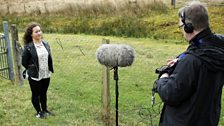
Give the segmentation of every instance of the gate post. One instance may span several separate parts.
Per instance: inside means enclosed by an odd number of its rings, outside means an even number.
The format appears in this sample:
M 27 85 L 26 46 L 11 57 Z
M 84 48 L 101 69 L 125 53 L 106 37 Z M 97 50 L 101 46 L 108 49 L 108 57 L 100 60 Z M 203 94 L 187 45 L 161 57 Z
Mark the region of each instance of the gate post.
M 176 0 L 171 0 L 171 4 L 175 9 L 176 1 Z
M 7 53 L 7 57 L 9 70 L 9 79 L 12 81 L 14 81 L 14 77 L 13 64 L 12 55 L 10 42 L 8 29 L 8 25 L 7 21 L 3 21 L 3 27 L 5 40 L 7 48 L 6 49 Z
M 12 45 L 13 53 L 14 61 L 15 75 L 15 79 L 16 83 L 20 83 L 18 84 L 23 85 L 23 81 L 24 81 L 22 74 L 22 55 L 23 49 L 20 43 L 19 42 L 18 32 L 17 28 L 15 24 L 12 24 L 11 27 L 11 31 Z

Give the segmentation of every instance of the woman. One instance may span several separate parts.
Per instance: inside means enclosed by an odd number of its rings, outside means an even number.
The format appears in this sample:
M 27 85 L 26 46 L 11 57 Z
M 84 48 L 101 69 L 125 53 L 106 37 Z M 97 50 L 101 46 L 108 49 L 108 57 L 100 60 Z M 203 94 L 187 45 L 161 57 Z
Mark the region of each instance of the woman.
M 32 103 L 37 113 L 35 116 L 38 118 L 44 118 L 48 115 L 54 115 L 49 111 L 47 109 L 47 92 L 50 81 L 50 72 L 54 73 L 53 72 L 53 66 L 52 59 L 50 51 L 50 47 L 46 41 L 42 40 L 42 32 L 39 24 L 33 22 L 28 25 L 28 26 L 23 37 L 24 41 L 24 51 L 22 57 L 22 64 L 25 68 L 27 71 L 28 75 L 28 79 L 32 94 Z

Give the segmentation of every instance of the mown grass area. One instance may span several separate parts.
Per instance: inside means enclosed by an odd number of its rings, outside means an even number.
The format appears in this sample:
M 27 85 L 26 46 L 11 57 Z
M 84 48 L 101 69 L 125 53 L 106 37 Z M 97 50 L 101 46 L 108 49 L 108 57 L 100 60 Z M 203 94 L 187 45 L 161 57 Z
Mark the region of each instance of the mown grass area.
M 163 39 L 172 39 L 183 40 L 182 35 L 178 28 L 178 18 L 177 13 L 179 8 L 170 8 L 163 4 L 157 4 L 154 6 L 150 6 L 147 8 L 130 8 L 119 13 L 118 12 L 104 13 L 103 12 L 98 14 L 97 12 L 93 13 L 94 11 L 91 13 L 82 13 L 79 15 L 66 14 L 64 15 L 42 15 L 20 16 L 11 16 L 1 17 L 0 21 L 7 20 L 11 24 L 17 24 L 19 31 L 23 32 L 26 25 L 30 22 L 35 21 L 40 23 L 45 33 L 62 33 L 83 34 L 102 35 L 107 36 L 130 37 L 144 38 Z M 224 6 L 214 6 L 208 6 L 210 18 L 210 22 L 213 32 L 218 33 L 224 34 L 224 23 L 222 19 L 224 15 Z M 0 26 L 0 30 L 2 30 L 2 26 Z
M 41 120 L 34 117 L 35 112 L 31 102 L 31 92 L 27 80 L 25 82 L 23 86 L 14 85 L 10 82 L 0 78 L 0 102 L 0 124 L 3 126 L 55 126 L 85 126 L 89 125 L 94 126 L 102 126 L 104 125 L 101 119 L 101 110 L 102 106 L 101 101 L 101 90 L 102 66 L 98 62 L 95 55 L 97 49 L 101 44 L 103 36 L 60 34 L 45 34 L 44 37 L 50 43 L 54 60 L 54 65 L 55 73 L 51 75 L 51 84 L 48 93 L 48 102 L 49 110 L 53 111 L 56 115 L 56 116 Z M 155 69 L 160 66 L 166 64 L 167 59 L 175 56 L 185 50 L 188 44 L 181 44 L 174 40 L 159 40 L 143 38 L 131 38 L 105 37 L 110 40 L 110 43 L 120 43 L 132 45 L 136 52 L 136 57 L 134 63 L 129 67 L 119 68 L 119 126 L 151 126 L 149 111 L 153 113 L 158 112 L 158 108 L 155 109 L 155 112 L 150 109 L 151 90 L 153 83 L 157 76 L 154 72 Z M 110 73 L 111 113 L 111 121 L 115 126 L 115 83 L 113 79 L 113 69 Z M 220 126 L 224 126 L 223 104 L 222 106 L 222 114 L 220 122 Z M 153 125 L 157 126 L 159 117 L 157 116 L 152 119 Z M 156 103 L 161 102 L 157 96 Z

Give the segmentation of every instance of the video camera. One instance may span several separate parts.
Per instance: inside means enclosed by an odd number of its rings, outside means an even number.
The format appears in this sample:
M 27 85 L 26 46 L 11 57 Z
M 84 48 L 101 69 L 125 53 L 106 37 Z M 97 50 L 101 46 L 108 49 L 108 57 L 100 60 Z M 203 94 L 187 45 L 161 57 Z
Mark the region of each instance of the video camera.
M 177 64 L 175 64 L 171 66 L 167 65 L 161 66 L 161 67 L 156 69 L 155 72 L 157 74 L 159 74 L 158 78 L 160 78 L 162 74 L 167 73 L 170 75 L 170 73 L 171 75 L 174 70 L 176 65 Z
M 173 73 L 174 69 L 175 69 L 176 63 L 175 64 L 171 66 L 169 65 L 165 65 L 160 67 L 155 70 L 155 73 L 158 74 L 159 74 L 158 77 L 158 79 L 163 75 L 161 74 L 168 73 L 169 75 Z M 151 100 L 152 108 L 154 106 L 155 98 L 155 93 L 157 93 L 157 84 L 155 80 L 152 90 L 152 95 Z

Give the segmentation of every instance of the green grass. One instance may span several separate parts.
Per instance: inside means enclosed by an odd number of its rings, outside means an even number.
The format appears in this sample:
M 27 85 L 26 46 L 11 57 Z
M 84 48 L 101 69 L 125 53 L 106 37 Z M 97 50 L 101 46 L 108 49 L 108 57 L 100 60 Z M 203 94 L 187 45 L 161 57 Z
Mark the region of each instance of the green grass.
M 32 21 L 39 22 L 42 26 L 43 31 L 46 33 L 70 33 L 77 34 L 100 35 L 110 36 L 127 37 L 145 38 L 162 39 L 174 39 L 178 40 L 182 39 L 182 35 L 178 28 L 178 18 L 177 13 L 179 8 L 169 8 L 165 6 L 160 7 L 160 5 L 155 5 L 155 8 L 151 7 L 148 7 L 152 9 L 147 11 L 147 8 L 143 8 L 143 10 L 138 10 L 137 8 L 136 13 L 131 12 L 136 9 L 124 10 L 126 13 L 121 12 L 117 14 L 112 13 L 107 13 L 99 15 L 92 13 L 89 15 L 85 15 L 88 13 L 84 13 L 81 15 L 41 15 L 35 16 L 37 15 L 25 16 L 7 16 L 0 18 L 0 22 L 3 20 L 8 20 L 9 24 L 13 24 L 13 23 L 17 25 L 20 32 L 24 32 L 25 26 Z M 217 33 L 224 34 L 224 22 L 222 21 L 224 13 L 224 6 L 209 6 L 208 10 L 209 10 L 210 21 L 211 27 L 213 32 Z M 2 25 L 0 25 L 0 30 L 2 30 Z
M 78 35 L 60 34 L 45 34 L 44 37 L 50 43 L 54 60 L 54 65 L 55 73 L 51 75 L 51 83 L 48 92 L 48 102 L 49 110 L 51 110 L 57 115 L 43 120 L 37 119 L 34 116 L 35 111 L 31 103 L 31 92 L 27 80 L 23 86 L 14 85 L 10 82 L 0 78 L 1 83 L 0 86 L 0 124 L 3 126 L 55 126 L 85 126 L 89 125 L 94 126 L 103 126 L 103 123 L 101 119 L 101 85 L 102 65 L 99 64 L 95 56 L 96 50 L 101 44 L 103 36 Z M 174 40 L 162 40 L 129 38 L 107 37 L 111 42 L 109 43 L 122 43 L 131 45 L 136 50 L 136 58 L 132 66 L 129 67 L 119 68 L 119 125 L 124 126 L 148 126 L 150 122 L 147 110 L 142 108 L 150 108 L 151 88 L 157 76 L 154 72 L 155 69 L 160 66 L 166 64 L 166 60 L 169 58 L 174 57 L 186 49 L 187 45 Z M 113 71 L 111 70 L 110 74 L 111 114 L 111 122 L 115 123 L 115 83 L 113 79 Z M 220 122 L 220 126 L 224 125 L 224 117 L 223 113 Z M 158 117 L 153 119 L 154 125 L 158 123 Z M 139 111 L 143 111 L 143 115 L 139 115 Z M 63 50 L 58 43 L 62 43 Z M 157 97 L 157 102 L 159 102 L 159 98 Z M 222 113 L 224 108 L 222 104 Z

